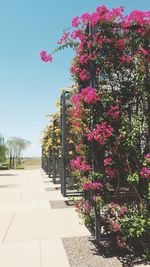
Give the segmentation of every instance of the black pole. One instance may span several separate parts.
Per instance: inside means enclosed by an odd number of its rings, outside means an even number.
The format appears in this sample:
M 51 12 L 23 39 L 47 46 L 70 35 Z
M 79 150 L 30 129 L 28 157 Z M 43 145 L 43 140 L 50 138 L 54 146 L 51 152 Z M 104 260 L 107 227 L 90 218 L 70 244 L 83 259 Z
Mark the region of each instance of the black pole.
M 96 201 L 94 205 L 95 223 L 95 238 L 98 243 L 100 240 L 100 209 L 97 209 L 96 203 Z M 95 88 L 96 87 L 95 66 L 94 62 L 91 59 L 90 61 L 90 86 L 91 88 Z M 96 151 L 95 144 L 96 143 L 92 142 L 92 147 L 91 145 L 92 153 L 92 166 L 94 171 L 98 170 L 97 169 L 97 155 Z M 94 29 L 89 23 L 89 29 L 90 41 L 94 42 L 93 41 Z M 93 114 L 91 114 L 91 128 L 92 130 L 94 126 L 93 123 Z M 90 50 L 90 53 L 92 53 L 92 47 Z
M 48 157 L 48 175 L 50 179 L 51 175 L 51 149 L 49 147 L 49 151 L 48 154 L 49 152 Z
M 51 153 L 53 153 L 52 157 L 53 161 L 52 166 L 53 166 L 52 173 L 53 182 L 55 185 L 56 181 L 56 157 L 55 152 L 56 154 L 55 146 L 54 148 L 56 138 L 55 129 L 55 119 L 53 122 L 53 152 Z
M 67 91 L 65 91 L 61 96 L 61 155 L 62 153 L 61 158 L 61 192 L 64 197 L 66 196 L 66 170 L 67 172 L 66 157 L 67 154 L 66 149 L 66 95 L 71 93 Z
M 62 141 L 61 139 L 62 143 L 62 149 L 61 166 L 61 192 L 64 197 L 66 196 L 66 100 L 65 93 L 63 93 L 61 97 L 61 104 L 62 112 L 61 119 Z

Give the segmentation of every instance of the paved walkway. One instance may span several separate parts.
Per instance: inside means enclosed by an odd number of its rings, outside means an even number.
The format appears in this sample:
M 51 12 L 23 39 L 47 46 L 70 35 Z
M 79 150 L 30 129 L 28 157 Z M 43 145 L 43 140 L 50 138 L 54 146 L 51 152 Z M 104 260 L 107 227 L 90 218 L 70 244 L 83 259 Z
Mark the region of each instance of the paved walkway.
M 50 203 L 52 201 L 65 200 L 61 195 L 60 190 L 55 190 L 55 187 L 41 170 L 18 170 L 16 171 L 0 171 L 0 266 L 5 267 L 68 267 L 69 265 L 68 261 L 61 238 L 66 237 L 88 236 L 89 232 L 84 226 L 79 223 L 79 219 L 77 214 L 73 208 L 68 208 L 52 209 Z M 49 188 L 50 189 L 46 191 L 45 188 Z

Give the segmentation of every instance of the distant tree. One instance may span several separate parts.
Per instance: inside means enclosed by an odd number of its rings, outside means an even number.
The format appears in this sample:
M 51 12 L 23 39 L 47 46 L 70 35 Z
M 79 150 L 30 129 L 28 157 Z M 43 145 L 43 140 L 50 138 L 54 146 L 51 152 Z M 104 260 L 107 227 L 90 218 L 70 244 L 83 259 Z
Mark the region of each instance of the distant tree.
M 18 163 L 20 164 L 21 154 L 24 150 L 26 150 L 31 143 L 31 142 L 22 138 L 18 137 L 17 139 L 16 137 L 16 158 L 18 159 Z
M 31 142 L 22 138 L 18 137 L 11 137 L 7 142 L 7 146 L 9 151 L 10 163 L 10 169 L 12 166 L 13 168 L 15 164 L 20 164 L 21 162 L 21 154 L 31 143 Z
M 7 150 L 4 142 L 4 138 L 0 135 L 0 163 L 3 163 L 6 159 L 6 150 Z

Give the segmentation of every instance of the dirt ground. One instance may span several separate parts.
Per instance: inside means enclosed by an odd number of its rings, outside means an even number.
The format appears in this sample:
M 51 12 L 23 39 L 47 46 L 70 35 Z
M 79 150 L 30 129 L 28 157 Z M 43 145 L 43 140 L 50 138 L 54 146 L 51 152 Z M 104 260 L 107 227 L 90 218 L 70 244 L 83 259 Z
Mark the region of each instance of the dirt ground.
M 41 159 L 37 158 L 32 158 L 34 159 L 26 159 L 24 163 L 24 168 L 28 170 L 37 169 L 41 168 Z

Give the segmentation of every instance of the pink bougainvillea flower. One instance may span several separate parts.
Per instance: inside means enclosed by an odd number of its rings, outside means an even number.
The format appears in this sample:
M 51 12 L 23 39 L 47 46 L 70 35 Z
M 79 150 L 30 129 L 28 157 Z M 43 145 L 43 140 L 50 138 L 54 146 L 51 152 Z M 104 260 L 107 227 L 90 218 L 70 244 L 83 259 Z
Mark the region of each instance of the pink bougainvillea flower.
M 91 209 L 91 206 L 88 200 L 86 200 L 83 204 L 83 208 L 87 211 Z
M 150 153 L 149 153 L 144 156 L 145 162 L 150 164 Z
M 48 56 L 46 51 L 41 51 L 40 56 L 42 61 L 47 62 L 52 62 L 52 56 L 50 53 Z
M 91 170 L 91 166 L 86 162 L 87 161 L 83 159 L 83 158 L 79 156 L 75 159 L 70 161 L 70 162 L 72 169 L 75 169 L 81 171 L 87 171 Z
M 76 94 L 72 96 L 71 100 L 73 104 L 77 105 L 79 101 L 80 102 L 82 99 L 82 95 L 80 94 Z
M 80 102 L 76 102 L 75 108 L 71 110 L 73 111 L 70 113 L 72 113 L 72 117 L 75 118 L 81 118 L 82 116 L 83 111 L 82 104 Z M 80 98 L 76 98 L 75 100 L 74 98 L 74 101 L 78 101 L 79 99 Z
M 124 248 L 129 249 L 129 247 L 126 242 L 127 242 L 126 238 L 123 237 L 118 235 L 116 238 L 116 240 L 118 247 L 120 247 Z
M 79 26 L 80 22 L 80 17 L 79 16 L 75 16 L 77 17 L 73 18 L 72 22 L 72 26 L 77 28 Z
M 108 124 L 105 121 L 104 123 L 98 124 L 95 129 L 94 129 L 90 132 L 88 134 L 88 139 L 89 141 L 94 140 L 98 142 L 101 146 L 105 144 L 106 142 L 107 144 L 108 139 L 113 135 L 113 131 L 114 131 L 112 127 Z
M 140 172 L 140 175 L 144 178 L 150 178 L 150 169 L 146 168 L 148 167 L 143 167 Z
M 144 56 L 147 56 L 149 52 L 150 51 L 145 50 L 144 48 L 140 48 L 140 49 Z
M 146 159 L 150 159 L 150 153 L 149 153 L 145 155 L 144 158 Z
M 89 79 L 90 78 L 90 74 L 86 69 L 82 69 L 82 70 L 79 74 L 80 79 L 83 81 L 85 81 Z
M 116 177 L 118 172 L 117 171 L 116 169 L 113 169 L 109 167 L 106 167 L 105 170 L 106 175 L 110 178 L 112 178 Z
M 87 42 L 88 49 L 91 49 L 92 45 L 92 41 L 91 40 Z
M 94 181 L 96 182 L 88 181 L 84 183 L 83 184 L 83 189 L 86 190 L 91 190 L 102 189 L 103 187 L 102 183 L 98 182 Z
M 84 42 L 85 36 L 82 31 L 83 30 L 78 29 L 76 30 L 74 30 L 71 34 L 71 38 L 74 40 L 78 39 L 76 38 L 80 39 L 81 42 Z
M 115 221 L 113 221 L 110 225 L 109 227 L 111 228 L 113 232 L 118 232 L 120 229 L 121 228 L 119 224 Z
M 116 209 L 120 207 L 119 204 L 112 202 L 110 204 L 111 208 Z
M 129 55 L 124 55 L 120 57 L 120 61 L 123 63 L 125 63 L 129 65 L 131 62 L 132 57 Z
M 89 55 L 87 53 L 80 56 L 80 62 L 83 66 L 83 64 L 87 64 L 88 63 Z
M 104 42 L 104 39 L 101 35 L 98 39 L 98 42 L 101 46 Z
M 144 11 L 135 10 L 133 11 L 128 15 L 125 18 L 125 24 L 123 24 L 127 27 L 133 25 L 133 23 L 136 23 L 140 25 L 141 26 L 143 26 L 150 23 L 150 12 L 148 11 L 146 12 Z
M 75 63 L 74 66 L 73 64 L 70 71 L 72 75 L 73 73 L 73 75 L 76 74 L 80 73 L 81 69 L 77 66 L 76 65 Z
M 112 158 L 110 157 L 108 157 L 104 159 L 104 166 L 109 165 L 112 163 Z
M 81 94 L 85 103 L 92 104 L 96 103 L 100 98 L 99 97 L 97 94 L 97 92 L 95 88 L 87 87 L 85 88 L 83 88 L 81 92 Z
M 122 39 L 118 40 L 115 42 L 115 46 L 121 51 L 123 52 L 125 48 L 125 40 L 120 40 Z
M 76 105 L 76 109 L 79 104 L 79 101 L 81 104 L 81 100 L 82 101 L 89 104 L 93 104 L 100 100 L 99 95 L 98 97 L 97 92 L 95 88 L 87 87 L 82 89 L 80 94 L 76 94 L 73 96 L 72 96 L 71 100 L 74 105 Z
M 126 212 L 127 212 L 127 208 L 125 207 L 121 207 L 120 209 L 120 213 L 123 214 Z
M 82 13 L 81 19 L 84 24 L 86 24 L 90 19 L 91 15 L 88 13 L 84 13 L 83 15 Z
M 114 120 L 118 120 L 119 115 L 120 111 L 119 113 L 119 108 L 116 104 L 116 106 L 111 106 L 109 110 L 106 112 L 106 116 L 111 116 Z

